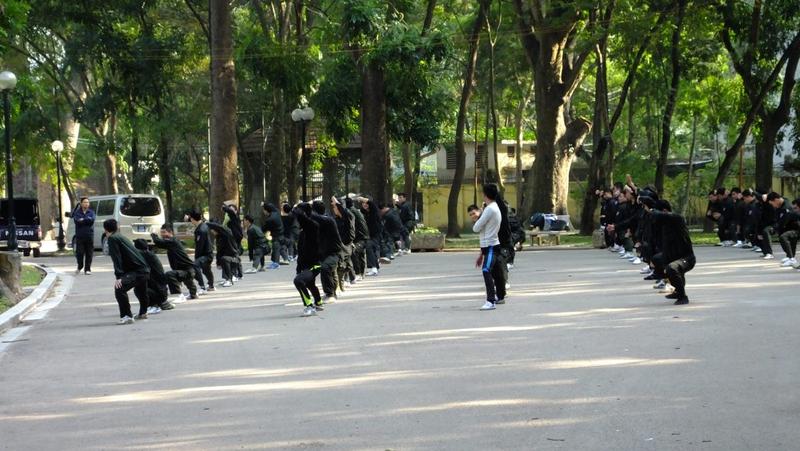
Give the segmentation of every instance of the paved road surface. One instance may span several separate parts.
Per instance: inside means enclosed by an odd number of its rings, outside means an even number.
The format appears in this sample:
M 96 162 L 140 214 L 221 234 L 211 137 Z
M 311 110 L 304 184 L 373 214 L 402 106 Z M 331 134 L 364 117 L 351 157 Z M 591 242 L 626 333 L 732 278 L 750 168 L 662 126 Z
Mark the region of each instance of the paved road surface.
M 637 269 L 603 251 L 545 251 L 520 253 L 508 304 L 492 312 L 480 312 L 482 282 L 471 254 L 414 254 L 386 267 L 381 276 L 363 283 L 317 317 L 299 318 L 300 306 L 290 283 L 292 268 L 247 277 L 240 284 L 129 327 L 118 326 L 108 258 L 99 257 L 93 277 L 76 276 L 70 296 L 0 354 L 0 449 L 19 450 L 182 449 L 491 450 L 495 449 L 700 450 L 797 450 L 800 433 L 800 326 L 799 273 L 757 260 L 753 254 L 738 249 L 698 249 L 698 266 L 689 276 L 692 305 L 673 307 L 639 278 Z M 72 267 L 69 259 L 40 260 L 63 271 Z

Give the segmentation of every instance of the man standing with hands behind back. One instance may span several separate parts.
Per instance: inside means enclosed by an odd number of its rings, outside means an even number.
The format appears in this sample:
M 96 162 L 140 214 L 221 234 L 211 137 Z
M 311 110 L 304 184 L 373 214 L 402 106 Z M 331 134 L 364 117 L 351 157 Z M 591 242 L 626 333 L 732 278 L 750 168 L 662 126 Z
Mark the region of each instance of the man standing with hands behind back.
M 74 247 L 77 260 L 77 267 L 76 274 L 80 274 L 84 270 L 86 275 L 91 275 L 91 267 L 94 249 L 93 244 L 94 231 L 93 227 L 95 220 L 95 213 L 90 207 L 90 200 L 86 197 L 82 197 L 78 208 L 73 211 L 72 215 L 75 225 Z

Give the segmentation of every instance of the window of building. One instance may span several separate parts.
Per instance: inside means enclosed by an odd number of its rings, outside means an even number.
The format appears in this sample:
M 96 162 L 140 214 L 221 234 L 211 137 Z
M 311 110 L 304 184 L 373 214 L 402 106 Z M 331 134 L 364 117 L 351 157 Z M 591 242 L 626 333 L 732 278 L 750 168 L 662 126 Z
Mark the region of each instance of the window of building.
M 456 150 L 453 148 L 447 148 L 446 151 L 446 169 L 450 170 L 454 170 L 456 167 Z
M 511 145 L 507 146 L 507 156 L 511 158 L 513 158 L 515 155 L 515 146 Z

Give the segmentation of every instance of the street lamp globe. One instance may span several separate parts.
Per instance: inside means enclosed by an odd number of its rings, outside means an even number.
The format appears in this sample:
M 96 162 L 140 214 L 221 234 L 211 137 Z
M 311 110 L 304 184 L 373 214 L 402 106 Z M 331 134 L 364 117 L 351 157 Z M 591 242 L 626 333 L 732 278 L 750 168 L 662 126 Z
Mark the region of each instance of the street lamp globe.
M 302 110 L 298 108 L 298 109 L 293 110 L 291 114 L 291 117 L 294 122 L 299 122 L 303 120 L 303 114 Z
M 12 72 L 8 71 L 0 72 L 0 91 L 13 90 L 17 83 L 17 78 Z
M 310 107 L 306 107 L 301 110 L 302 119 L 306 121 L 309 121 L 313 120 L 314 116 L 314 110 Z
M 59 140 L 54 140 L 51 145 L 51 149 L 57 154 L 58 154 L 63 151 L 64 147 L 64 146 L 63 142 Z

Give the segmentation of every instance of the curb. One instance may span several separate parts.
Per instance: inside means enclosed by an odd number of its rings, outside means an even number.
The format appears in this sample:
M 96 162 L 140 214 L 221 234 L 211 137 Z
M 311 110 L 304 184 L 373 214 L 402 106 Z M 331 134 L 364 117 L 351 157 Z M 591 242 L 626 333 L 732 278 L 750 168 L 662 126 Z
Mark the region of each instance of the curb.
M 20 323 L 20 319 L 36 307 L 47 298 L 58 280 L 58 273 L 50 268 L 31 263 L 25 262 L 24 265 L 33 266 L 47 273 L 45 278 L 31 294 L 2 314 L 0 314 L 0 334 L 14 327 Z

